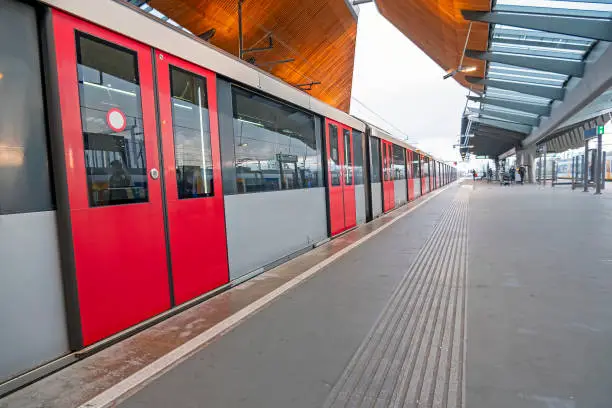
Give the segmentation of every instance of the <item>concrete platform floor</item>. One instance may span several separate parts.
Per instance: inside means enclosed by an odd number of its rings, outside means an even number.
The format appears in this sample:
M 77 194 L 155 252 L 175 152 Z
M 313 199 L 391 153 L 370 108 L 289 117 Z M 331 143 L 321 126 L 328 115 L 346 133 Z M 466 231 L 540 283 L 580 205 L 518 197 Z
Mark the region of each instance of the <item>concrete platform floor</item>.
M 70 407 L 82 405 L 104 389 L 115 390 L 135 374 L 155 365 L 159 358 L 202 334 L 219 322 L 320 264 L 316 272 L 247 317 L 238 321 L 174 365 L 121 394 L 121 407 L 380 407 L 569 408 L 612 407 L 612 195 L 595 196 L 566 188 L 527 186 L 508 187 L 471 181 L 447 189 L 412 211 L 415 203 L 210 300 L 1 400 L 0 407 Z M 358 240 L 387 224 L 367 241 Z M 86 407 L 101 407 L 95 399 Z

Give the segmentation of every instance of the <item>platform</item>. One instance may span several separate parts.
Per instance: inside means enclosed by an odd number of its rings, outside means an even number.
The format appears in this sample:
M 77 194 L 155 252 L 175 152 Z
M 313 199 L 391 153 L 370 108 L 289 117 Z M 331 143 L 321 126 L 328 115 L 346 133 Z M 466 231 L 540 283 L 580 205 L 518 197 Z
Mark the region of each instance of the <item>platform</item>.
M 467 407 L 474 408 L 609 407 L 612 400 L 610 351 L 612 325 L 612 195 L 595 196 L 567 189 L 531 186 L 503 187 L 470 181 L 454 185 L 415 202 L 205 302 L 0 400 L 0 407 L 103 407 L 117 403 L 122 407 Z

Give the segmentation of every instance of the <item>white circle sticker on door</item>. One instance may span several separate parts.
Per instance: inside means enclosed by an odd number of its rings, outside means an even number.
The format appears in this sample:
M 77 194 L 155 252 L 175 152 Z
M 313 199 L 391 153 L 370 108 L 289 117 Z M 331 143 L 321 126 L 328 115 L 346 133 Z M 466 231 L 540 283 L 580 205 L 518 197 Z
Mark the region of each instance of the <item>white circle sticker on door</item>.
M 121 132 L 126 129 L 127 124 L 127 120 L 126 116 L 120 109 L 116 108 L 112 108 L 107 112 L 106 119 L 108 126 L 115 132 Z

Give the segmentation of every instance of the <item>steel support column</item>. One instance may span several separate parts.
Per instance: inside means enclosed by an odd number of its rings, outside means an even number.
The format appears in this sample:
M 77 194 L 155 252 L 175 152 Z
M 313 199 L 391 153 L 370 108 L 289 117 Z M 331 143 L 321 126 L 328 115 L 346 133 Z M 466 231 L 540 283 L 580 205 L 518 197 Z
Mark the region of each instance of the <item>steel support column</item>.
M 589 143 L 587 139 L 585 142 L 584 156 L 583 185 L 583 190 L 584 192 L 588 192 L 588 147 Z
M 602 161 L 602 139 L 603 135 L 598 133 L 598 142 L 597 147 L 596 162 L 594 168 L 595 174 L 594 176 L 596 188 L 595 194 L 597 195 L 601 194 L 601 181 L 602 173 L 601 169 Z

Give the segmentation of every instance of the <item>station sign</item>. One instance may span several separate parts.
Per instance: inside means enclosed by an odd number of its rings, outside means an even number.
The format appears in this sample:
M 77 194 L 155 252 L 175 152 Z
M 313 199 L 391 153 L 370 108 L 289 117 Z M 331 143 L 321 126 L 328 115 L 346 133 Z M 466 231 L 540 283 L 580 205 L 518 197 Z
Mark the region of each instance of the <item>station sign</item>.
M 589 140 L 605 133 L 605 126 L 600 126 L 593 128 L 584 130 L 584 141 Z

